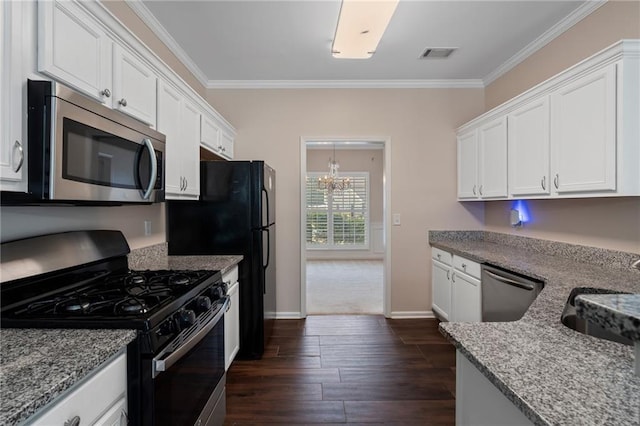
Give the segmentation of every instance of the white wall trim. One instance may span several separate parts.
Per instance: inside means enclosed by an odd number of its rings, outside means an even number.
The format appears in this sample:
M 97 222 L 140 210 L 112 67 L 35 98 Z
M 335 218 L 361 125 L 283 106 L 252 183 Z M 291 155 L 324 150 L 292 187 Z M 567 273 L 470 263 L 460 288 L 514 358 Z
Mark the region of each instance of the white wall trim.
M 391 319 L 410 319 L 431 318 L 437 318 L 432 311 L 395 311 L 391 313 Z
M 276 312 L 276 314 L 275 319 L 279 320 L 300 319 L 304 318 L 306 316 L 304 316 L 299 312 Z
M 184 65 L 205 88 L 208 84 L 208 79 L 204 72 L 200 69 L 192 59 L 180 45 L 150 11 L 142 1 L 138 0 L 124 0 L 128 5 L 136 14 Z
M 568 30 L 587 16 L 605 4 L 609 0 L 592 0 L 584 3 L 571 13 L 526 46 L 505 62 L 483 78 L 483 86 L 487 86 L 502 76 L 522 62 L 534 53 Z
M 421 80 L 417 79 L 413 80 L 409 79 L 405 80 L 366 80 L 361 80 L 209 80 L 205 86 L 209 89 L 308 89 L 312 88 L 323 89 L 349 89 L 394 88 L 405 89 L 426 88 L 484 88 L 484 82 L 480 79 Z

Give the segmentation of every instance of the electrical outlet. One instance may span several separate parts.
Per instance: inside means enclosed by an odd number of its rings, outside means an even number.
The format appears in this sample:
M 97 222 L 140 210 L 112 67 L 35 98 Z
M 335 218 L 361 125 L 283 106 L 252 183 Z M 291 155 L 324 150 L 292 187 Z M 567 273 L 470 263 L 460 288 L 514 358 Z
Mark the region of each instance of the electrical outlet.
M 152 222 L 149 220 L 145 220 L 144 223 L 144 235 L 146 236 L 150 236 L 152 232 Z
M 400 226 L 401 224 L 401 217 L 399 213 L 395 213 L 397 214 L 393 214 L 392 218 L 393 220 L 393 225 L 396 226 Z

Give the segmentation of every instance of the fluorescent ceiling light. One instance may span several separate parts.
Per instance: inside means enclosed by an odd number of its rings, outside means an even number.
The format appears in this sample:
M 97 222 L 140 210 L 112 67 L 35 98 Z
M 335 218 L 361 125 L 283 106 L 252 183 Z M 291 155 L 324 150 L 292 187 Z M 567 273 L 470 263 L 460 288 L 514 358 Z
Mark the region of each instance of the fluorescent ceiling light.
M 341 8 L 334 40 L 332 47 L 332 55 L 336 58 L 367 59 L 372 56 L 393 15 L 399 0 L 343 0 Z

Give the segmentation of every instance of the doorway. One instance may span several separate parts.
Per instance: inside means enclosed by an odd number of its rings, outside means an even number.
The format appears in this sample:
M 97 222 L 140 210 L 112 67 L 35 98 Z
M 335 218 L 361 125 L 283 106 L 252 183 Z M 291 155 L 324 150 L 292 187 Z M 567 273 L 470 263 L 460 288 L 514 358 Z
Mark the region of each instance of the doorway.
M 301 317 L 311 314 L 383 314 L 390 317 L 390 301 L 389 278 L 390 274 L 389 213 L 390 140 L 383 138 L 301 138 Z M 333 167 L 338 174 L 330 172 Z

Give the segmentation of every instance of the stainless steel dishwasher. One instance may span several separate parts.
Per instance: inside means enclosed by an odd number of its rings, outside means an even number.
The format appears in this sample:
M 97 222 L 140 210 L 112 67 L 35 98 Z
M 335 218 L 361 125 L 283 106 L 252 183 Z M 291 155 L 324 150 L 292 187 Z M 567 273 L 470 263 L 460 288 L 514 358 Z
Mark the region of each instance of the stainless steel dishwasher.
M 513 321 L 519 320 L 524 314 L 543 288 L 543 282 L 489 265 L 482 265 L 481 283 L 482 295 L 482 322 Z

